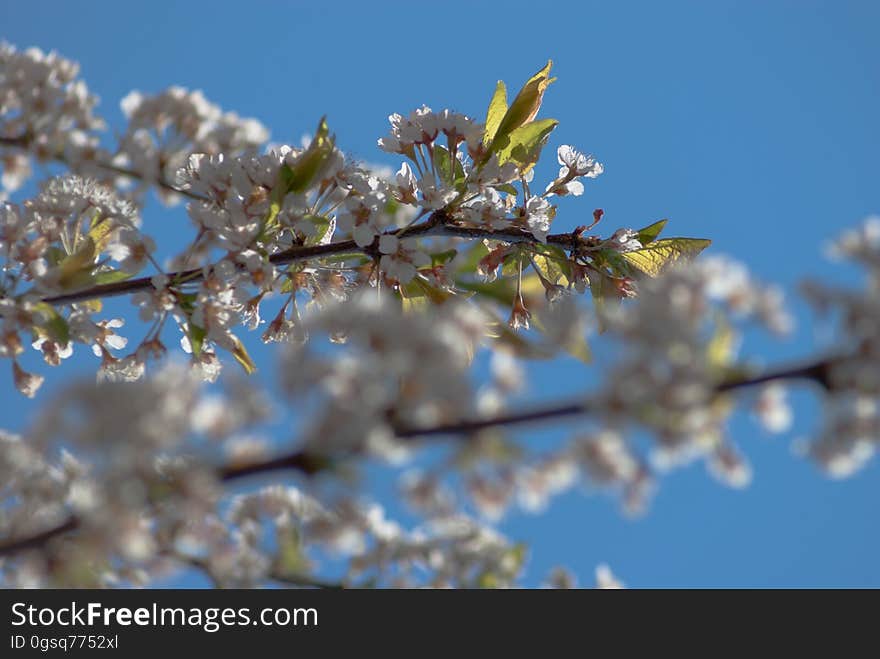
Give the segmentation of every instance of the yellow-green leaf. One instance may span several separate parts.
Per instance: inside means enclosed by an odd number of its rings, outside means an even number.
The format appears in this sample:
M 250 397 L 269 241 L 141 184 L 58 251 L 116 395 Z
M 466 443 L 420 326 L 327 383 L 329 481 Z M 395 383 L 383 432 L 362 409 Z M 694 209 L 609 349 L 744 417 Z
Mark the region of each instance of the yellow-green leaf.
M 498 342 L 508 348 L 517 356 L 526 359 L 542 360 L 549 359 L 553 356 L 553 351 L 548 349 L 544 345 L 528 340 L 525 333 L 513 330 L 506 322 L 500 321 L 487 325 L 486 336 Z
M 552 60 L 548 60 L 546 65 L 526 82 L 504 115 L 494 135 L 494 139 L 502 139 L 517 129 L 532 121 L 539 111 L 546 89 L 555 79 L 548 76 L 552 65 Z
M 92 277 L 95 284 L 105 284 L 114 283 L 127 280 L 133 276 L 132 274 L 124 271 L 112 269 L 96 273 Z
M 76 251 L 64 258 L 59 264 L 59 284 L 65 289 L 82 285 L 84 276 L 89 277 L 94 266 L 97 253 L 95 241 L 88 235 L 82 242 Z
M 499 303 L 504 306 L 509 307 L 513 302 L 515 295 L 515 284 L 512 280 L 504 278 L 499 278 L 491 282 L 475 281 L 461 279 L 456 281 L 457 287 L 476 294 L 479 298 L 489 299 Z
M 737 344 L 737 334 L 729 323 L 720 315 L 712 338 L 709 341 L 706 347 L 706 358 L 708 363 L 713 370 L 721 373 L 725 371 L 732 363 L 736 354 Z
M 445 265 L 456 257 L 458 252 L 455 248 L 430 254 L 433 268 L 434 267 Z
M 334 142 L 333 137 L 329 135 L 329 128 L 326 121 L 326 117 L 322 117 L 320 121 L 314 137 L 308 148 L 296 160 L 292 166 L 284 163 L 279 170 L 278 177 L 272 192 L 270 202 L 270 208 L 264 221 L 263 237 L 272 228 L 277 224 L 277 216 L 282 206 L 284 198 L 289 192 L 299 193 L 305 191 L 312 183 L 332 154 L 334 149 Z
M 629 252 L 622 253 L 622 257 L 633 266 L 643 273 L 653 277 L 661 273 L 666 266 L 682 258 L 688 258 L 696 256 L 712 243 L 707 239 L 681 238 L 669 238 L 655 241 L 642 249 Z
M 503 81 L 499 80 L 487 111 L 483 143 L 487 145 L 493 140 L 502 121 L 508 109 L 506 87 Z
M 592 359 L 592 354 L 585 335 L 577 335 L 564 345 L 563 347 L 568 354 L 586 364 L 591 363 Z
M 435 304 L 442 304 L 455 294 L 449 291 L 436 286 L 432 284 L 421 276 L 416 276 L 407 284 L 402 289 L 402 295 L 404 299 L 409 298 L 425 298 Z
M 95 246 L 96 253 L 102 252 L 110 241 L 114 230 L 117 228 L 114 223 L 108 220 L 93 222 L 87 236 L 91 238 Z
M 200 356 L 206 334 L 206 330 L 203 328 L 194 324 L 190 321 L 187 325 L 188 335 L 193 357 L 196 358 Z
M 67 322 L 52 305 L 44 302 L 40 302 L 35 305 L 35 309 L 46 319 L 41 326 L 47 333 L 50 339 L 61 346 L 67 345 L 70 339 L 69 326 Z
M 503 164 L 509 161 L 515 162 L 525 172 L 537 162 L 541 151 L 550 134 L 559 123 L 554 119 L 545 119 L 531 122 L 517 128 L 504 137 L 499 137 L 493 144 L 493 151 L 497 151 L 499 164 Z
M 536 268 L 549 283 L 558 284 L 562 279 L 564 285 L 567 285 L 571 270 L 568 258 L 564 251 L 556 245 L 534 245 L 538 253 L 532 254 L 532 260 Z
M 275 568 L 278 573 L 287 576 L 299 575 L 307 573 L 311 566 L 310 562 L 303 549 L 300 536 L 296 528 L 291 525 L 277 525 L 276 530 L 276 538 L 277 550 Z
M 456 272 L 460 274 L 471 274 L 475 273 L 479 263 L 490 251 L 483 241 L 473 244 L 464 255 L 458 266 Z
M 637 233 L 637 239 L 644 245 L 653 242 L 659 235 L 665 227 L 668 221 L 666 218 L 653 223 L 641 229 Z
M 307 149 L 295 162 L 290 168 L 290 173 L 288 181 L 287 192 L 303 192 L 311 185 L 322 167 L 332 154 L 334 147 L 334 140 L 329 134 L 329 128 L 325 117 L 321 117 L 315 136 Z
M 248 375 L 252 375 L 258 369 L 241 341 L 233 335 L 232 340 L 235 346 L 231 353 L 235 359 L 242 367 Z
M 460 188 L 464 185 L 465 175 L 461 162 L 455 157 L 450 155 L 450 152 L 442 146 L 435 145 L 433 152 L 434 163 L 442 181 L 449 185 L 453 185 L 456 189 Z

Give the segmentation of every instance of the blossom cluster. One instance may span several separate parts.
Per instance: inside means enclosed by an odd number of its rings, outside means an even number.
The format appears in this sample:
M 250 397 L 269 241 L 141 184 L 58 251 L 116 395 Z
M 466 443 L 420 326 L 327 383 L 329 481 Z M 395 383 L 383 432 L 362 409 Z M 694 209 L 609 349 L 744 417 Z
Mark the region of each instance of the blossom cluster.
M 580 195 L 585 190 L 580 178 L 595 178 L 603 172 L 603 167 L 593 156 L 583 154 L 567 144 L 559 147 L 557 157 L 561 166 L 558 177 L 547 185 L 544 194 L 531 195 L 527 185 L 532 182 L 534 171 L 531 167 L 504 157 L 486 145 L 486 126 L 469 117 L 446 109 L 436 113 L 425 105 L 404 117 L 398 113 L 390 116 L 391 130 L 389 136 L 379 139 L 379 147 L 386 151 L 404 155 L 410 160 L 403 163 L 397 174 L 393 191 L 398 202 L 432 210 L 451 206 L 456 209 L 452 216 L 467 226 L 483 227 L 495 230 L 518 228 L 526 229 L 540 241 L 546 240 L 556 209 L 547 199 L 555 195 Z M 517 204 L 517 190 L 510 183 L 521 180 L 523 187 L 523 201 Z
M 220 475 L 195 453 L 218 452 L 216 447 L 229 446 L 234 465 L 254 459 L 254 451 L 243 453 L 235 448 L 272 412 L 266 398 L 248 385 L 232 384 L 226 394 L 206 393 L 188 370 L 170 366 L 153 378 L 134 383 L 75 384 L 68 387 L 24 437 L 0 432 L 0 538 L 20 537 L 65 523 L 76 533 L 73 543 L 61 538 L 47 546 L 0 560 L 0 575 L 5 584 L 18 587 L 125 585 L 143 583 L 174 570 L 198 568 L 218 585 L 249 587 L 272 581 L 308 585 L 322 552 L 349 558 L 344 583 L 370 582 L 396 586 L 503 586 L 513 584 L 523 566 L 524 550 L 485 525 L 458 512 L 431 518 L 410 531 L 386 517 L 381 506 L 347 494 L 323 502 L 321 488 L 272 485 L 245 494 L 228 494 L 221 488 Z M 265 543 L 267 527 L 275 542 Z
M 179 169 L 185 165 L 190 154 L 197 153 L 212 156 L 224 154 L 227 158 L 253 153 L 268 140 L 269 132 L 258 120 L 242 118 L 231 112 L 224 113 L 219 107 L 206 99 L 201 91 L 192 91 L 179 87 L 172 87 L 158 94 L 149 96 L 133 91 L 121 100 L 121 107 L 128 121 L 127 131 L 121 137 L 117 152 L 113 155 L 113 163 L 130 170 L 142 184 L 173 181 Z M 169 199 L 174 199 L 172 192 L 159 190 Z
M 603 390 L 598 395 L 598 412 L 610 426 L 622 428 L 634 422 L 648 428 L 656 439 L 653 462 L 661 468 L 683 463 L 699 457 L 708 459 L 712 471 L 727 484 L 743 486 L 749 481 L 750 469 L 726 436 L 725 424 L 733 408 L 718 389 L 733 372 L 738 345 L 737 321 L 754 319 L 772 332 L 784 333 L 791 329 L 792 320 L 781 304 L 781 292 L 751 279 L 743 265 L 728 259 L 715 257 L 673 268 L 660 277 L 641 282 L 638 299 L 630 304 L 604 308 L 604 322 L 620 344 L 619 359 L 612 361 Z M 620 467 L 618 471 L 636 474 L 638 470 Z
M 120 319 L 93 320 L 94 305 L 73 305 L 66 318 L 41 299 L 80 287 L 126 277 L 140 270 L 148 261 L 155 246 L 152 240 L 141 233 L 137 208 L 104 185 L 72 175 L 50 179 L 37 195 L 20 206 L 6 202 L 0 205 L 0 252 L 3 256 L 0 305 L 2 329 L 0 356 L 14 359 L 24 351 L 22 334 L 28 332 L 34 336 L 33 347 L 42 353 L 47 363 L 56 366 L 72 353 L 72 343 L 77 342 L 92 346 L 93 351 L 106 362 L 115 359 L 110 352 L 125 346 L 126 341 L 113 331 L 123 325 Z M 17 363 L 13 362 L 16 383 L 23 392 L 32 396 L 43 378 L 25 373 Z
M 305 442 L 316 451 L 331 454 L 344 454 L 365 451 L 393 460 L 408 454 L 407 443 L 394 440 L 394 428 L 421 427 L 457 418 L 473 409 L 473 393 L 468 377 L 468 367 L 475 348 L 483 339 L 487 319 L 476 309 L 463 303 L 443 312 L 405 313 L 386 299 L 364 294 L 347 302 L 334 304 L 306 319 L 304 330 L 313 336 L 323 334 L 336 341 L 345 341 L 345 351 L 329 354 L 310 344 L 292 348 L 286 352 L 282 370 L 283 386 L 292 401 L 310 402 L 308 397 L 320 394 L 323 406 L 305 432 Z
M 3 167 L 1 195 L 17 190 L 31 174 L 30 152 L 43 161 L 62 156 L 72 164 L 92 158 L 98 146 L 97 132 L 105 127 L 104 121 L 93 112 L 98 100 L 78 77 L 79 65 L 53 52 L 45 53 L 36 47 L 20 52 L 6 42 L 0 42 L 0 161 Z
M 813 441 L 805 445 L 805 451 L 834 477 L 846 477 L 863 467 L 880 447 L 880 329 L 880 231 L 880 218 L 871 217 L 858 228 L 845 233 L 831 246 L 831 256 L 837 260 L 852 261 L 865 269 L 867 275 L 864 290 L 843 290 L 823 282 L 808 281 L 803 288 L 808 300 L 822 313 L 833 312 L 842 326 L 830 351 L 824 383 L 828 390 L 824 400 L 824 418 L 822 427 Z

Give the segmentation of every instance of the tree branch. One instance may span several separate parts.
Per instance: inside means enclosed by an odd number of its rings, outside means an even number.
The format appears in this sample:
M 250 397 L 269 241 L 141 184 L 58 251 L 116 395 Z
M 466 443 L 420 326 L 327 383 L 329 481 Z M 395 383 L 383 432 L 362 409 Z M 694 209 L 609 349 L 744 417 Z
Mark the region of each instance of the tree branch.
M 61 523 L 33 535 L 11 540 L 0 544 L 0 556 L 13 554 L 32 549 L 36 549 L 40 548 L 54 538 L 74 531 L 78 529 L 80 525 L 79 519 L 72 515 Z
M 518 229 L 494 230 L 459 226 L 449 223 L 444 211 L 435 211 L 427 220 L 421 223 L 388 232 L 402 239 L 430 236 L 442 236 L 475 239 L 489 239 L 515 243 L 538 242 L 530 232 Z M 378 238 L 371 246 L 361 247 L 352 239 L 322 245 L 296 246 L 269 256 L 269 262 L 277 266 L 324 257 L 349 253 L 376 256 L 378 248 Z M 140 291 L 154 289 L 152 275 L 113 283 L 97 285 L 78 291 L 44 297 L 42 301 L 55 305 L 60 305 L 124 295 Z M 547 235 L 547 243 L 571 248 L 579 244 L 579 235 L 575 232 Z M 178 279 L 190 282 L 200 281 L 204 276 L 202 267 L 188 270 L 166 273 L 172 282 Z

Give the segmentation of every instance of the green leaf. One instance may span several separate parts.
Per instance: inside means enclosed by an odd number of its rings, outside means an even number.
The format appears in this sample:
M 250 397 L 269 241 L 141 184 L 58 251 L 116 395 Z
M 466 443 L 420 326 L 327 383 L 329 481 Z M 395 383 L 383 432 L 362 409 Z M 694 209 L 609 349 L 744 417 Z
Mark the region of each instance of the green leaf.
M 510 277 L 518 277 L 521 267 L 524 271 L 528 266 L 528 257 L 520 247 L 514 247 L 510 253 L 506 256 L 502 262 L 501 272 L 503 276 Z
M 201 353 L 206 333 L 205 329 L 196 325 L 189 321 L 187 324 L 188 337 L 190 342 L 193 358 L 198 358 Z
M 525 171 L 535 164 L 540 157 L 540 153 L 550 134 L 559 123 L 554 119 L 544 119 L 531 122 L 517 128 L 508 135 L 495 141 L 492 148 L 498 155 L 498 160 L 501 165 L 511 160 Z
M 292 166 L 285 162 L 280 167 L 277 179 L 270 198 L 270 208 L 265 219 L 261 239 L 266 239 L 268 230 L 275 227 L 279 213 L 286 195 L 291 192 L 298 193 L 304 192 L 314 181 L 334 151 L 334 139 L 330 137 L 326 117 L 322 117 L 320 121 L 314 137 L 308 148 L 297 158 Z
M 644 246 L 654 241 L 659 235 L 665 227 L 668 221 L 667 219 L 663 219 L 641 229 L 637 233 L 637 238 Z
M 46 319 L 41 326 L 47 333 L 50 339 L 61 346 L 68 344 L 70 340 L 70 334 L 68 322 L 52 305 L 44 302 L 40 302 L 35 305 L 35 309 Z
M 499 80 L 487 111 L 483 143 L 487 145 L 493 140 L 502 121 L 508 109 L 506 87 L 503 81 Z
M 529 340 L 524 332 L 518 332 L 512 329 L 506 322 L 499 321 L 489 326 L 486 336 L 512 350 L 515 355 L 524 359 L 544 360 L 552 358 L 553 352 L 544 346 Z
M 566 336 L 567 341 L 560 346 L 554 345 L 548 346 L 548 350 L 554 350 L 559 347 L 568 354 L 583 363 L 588 364 L 592 362 L 592 353 L 588 343 L 585 333 L 579 333 L 569 332 L 570 336 Z M 531 324 L 533 328 L 542 334 L 546 334 L 546 328 L 542 321 L 542 312 L 533 312 L 531 316 Z
M 294 525 L 276 525 L 276 537 L 277 551 L 275 563 L 275 569 L 279 574 L 291 577 L 306 574 L 312 566 L 303 549 L 300 535 Z
M 614 287 L 612 279 L 602 272 L 598 271 L 590 271 L 589 276 L 589 284 L 598 322 L 598 329 L 601 334 L 606 330 L 606 324 L 604 313 L 606 301 L 610 300 L 613 303 L 619 303 L 620 299 Z
M 235 347 L 231 352 L 236 361 L 240 364 L 247 374 L 250 375 L 256 372 L 257 368 L 242 342 L 232 334 L 232 340 Z
M 95 246 L 96 253 L 102 252 L 110 241 L 114 230 L 117 228 L 113 222 L 106 220 L 100 221 L 93 221 L 87 237 L 92 240 Z
M 95 273 L 92 277 L 94 284 L 109 284 L 127 280 L 133 276 L 133 274 L 119 270 L 106 270 L 101 272 Z
M 504 184 L 496 185 L 491 186 L 500 192 L 504 192 L 510 195 L 514 196 L 518 196 L 518 191 L 513 185 L 509 183 Z
M 570 355 L 583 363 L 588 364 L 592 362 L 592 354 L 585 335 L 577 335 L 563 346 L 564 350 Z
M 450 249 L 445 251 L 431 254 L 430 255 L 433 267 L 444 265 L 451 261 L 456 257 L 458 253 L 456 249 Z
M 707 239 L 681 238 L 669 238 L 661 239 L 651 243 L 643 249 L 621 253 L 622 257 L 641 272 L 653 277 L 661 273 L 665 267 L 681 258 L 690 258 L 696 256 L 712 243 Z
M 599 269 L 608 268 L 612 275 L 619 277 L 634 277 L 639 275 L 640 271 L 629 263 L 623 256 L 623 254 L 612 249 L 601 249 L 590 253 L 594 260 L 594 266 Z
M 465 253 L 456 270 L 457 274 L 471 274 L 475 273 L 479 263 L 485 256 L 489 254 L 489 248 L 481 241 L 473 244 Z
M 516 292 L 515 289 L 515 284 L 511 279 L 499 278 L 491 282 L 460 280 L 456 280 L 456 287 L 474 293 L 478 296 L 497 302 L 509 308 L 513 303 Z
M 465 183 L 465 174 L 461 162 L 453 156 L 451 156 L 448 150 L 441 146 L 435 144 L 433 152 L 435 166 L 441 178 L 446 184 L 453 185 L 456 189 L 460 189 Z
M 552 283 L 557 285 L 562 279 L 566 285 L 570 279 L 571 271 L 570 262 L 565 252 L 559 247 L 555 245 L 549 245 L 536 244 L 533 246 L 537 252 L 532 255 L 532 261 L 543 277 Z
M 732 364 L 736 354 L 737 342 L 737 335 L 732 326 L 719 314 L 714 334 L 706 346 L 706 359 L 711 369 L 715 372 L 721 374 Z
M 331 220 L 328 218 L 323 216 L 307 214 L 304 218 L 305 219 L 313 224 L 316 232 L 309 236 L 305 239 L 304 244 L 307 246 L 319 244 L 325 237 L 331 226 Z
M 434 285 L 421 276 L 418 275 L 402 288 L 402 294 L 404 299 L 411 298 L 409 299 L 422 297 L 426 298 L 435 304 L 441 304 L 447 301 L 449 298 L 454 296 L 454 293 Z
M 46 259 L 50 265 L 55 266 L 67 257 L 66 252 L 58 246 L 52 245 L 47 248 L 44 254 Z
M 65 257 L 59 264 L 59 283 L 63 289 L 73 288 L 83 284 L 84 278 L 89 276 L 94 266 L 97 254 L 96 245 L 93 239 L 87 236 L 75 252 Z
M 548 60 L 547 64 L 527 81 L 503 116 L 493 136 L 493 141 L 502 140 L 519 128 L 531 122 L 537 114 L 541 106 L 544 94 L 547 88 L 555 79 L 548 76 L 552 65 L 552 60 Z
M 321 117 L 315 136 L 306 151 L 297 158 L 290 169 L 287 185 L 287 192 L 302 193 L 312 184 L 322 168 L 333 153 L 334 147 L 334 140 L 329 135 L 329 128 L 325 117 Z

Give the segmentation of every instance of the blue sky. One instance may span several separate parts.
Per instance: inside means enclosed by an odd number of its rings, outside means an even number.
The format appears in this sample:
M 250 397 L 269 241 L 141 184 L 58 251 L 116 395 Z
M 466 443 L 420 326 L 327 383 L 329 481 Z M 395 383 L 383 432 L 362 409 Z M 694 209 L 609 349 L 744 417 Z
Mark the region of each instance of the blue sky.
M 606 171 L 578 200 L 565 200 L 554 228 L 562 232 L 586 221 L 594 207 L 604 208 L 607 227 L 639 227 L 664 217 L 671 218 L 667 233 L 712 238 L 712 252 L 730 254 L 746 262 L 756 275 L 794 289 L 804 275 L 853 281 L 852 273 L 827 269 L 822 246 L 843 229 L 880 210 L 877 157 L 880 140 L 879 4 L 871 2 L 802 2 L 354 3 L 211 2 L 161 3 L 4 1 L 0 1 L 0 36 L 19 47 L 53 49 L 81 63 L 84 79 L 102 100 L 100 111 L 117 131 L 124 125 L 117 101 L 134 88 L 151 94 L 173 84 L 199 89 L 225 109 L 258 118 L 270 128 L 273 141 L 296 143 L 326 113 L 342 149 L 367 160 L 398 165 L 374 146 L 387 129 L 387 115 L 425 104 L 481 116 L 498 78 L 514 88 L 552 57 L 558 81 L 548 90 L 542 114 L 561 120 L 551 145 L 567 143 L 596 154 Z M 636 586 L 880 586 L 880 532 L 876 519 L 880 472 L 877 460 L 850 481 L 830 481 L 791 453 L 791 439 L 808 433 L 817 419 L 817 399 L 807 392 L 796 396 L 798 420 L 791 435 L 771 439 L 745 418 L 733 422 L 732 434 L 753 463 L 755 479 L 749 490 L 730 491 L 715 483 L 699 466 L 666 477 L 648 515 L 634 520 L 622 517 L 612 499 L 575 493 L 560 498 L 542 515 L 513 514 L 502 529 L 533 546 L 527 581 L 535 585 L 554 563 L 569 565 L 589 584 L 594 565 L 607 560 L 626 583 Z M 800 330 L 787 342 L 748 341 L 744 351 L 774 361 L 807 354 L 822 329 L 795 301 Z M 579 390 L 594 377 L 582 365 L 566 362 L 533 368 L 532 390 L 546 396 Z M 21 429 L 37 408 L 23 402 L 5 378 L 0 378 L 0 427 Z M 181 208 L 168 213 L 156 205 L 146 213 L 146 226 L 160 241 L 188 223 Z M 52 373 L 50 380 L 95 368 L 87 355 Z M 535 432 L 523 435 L 536 443 L 553 433 Z

